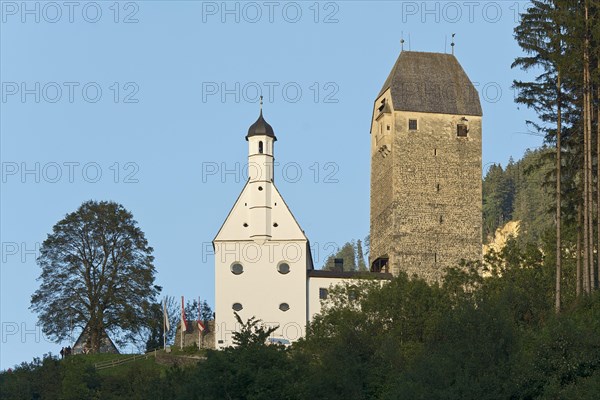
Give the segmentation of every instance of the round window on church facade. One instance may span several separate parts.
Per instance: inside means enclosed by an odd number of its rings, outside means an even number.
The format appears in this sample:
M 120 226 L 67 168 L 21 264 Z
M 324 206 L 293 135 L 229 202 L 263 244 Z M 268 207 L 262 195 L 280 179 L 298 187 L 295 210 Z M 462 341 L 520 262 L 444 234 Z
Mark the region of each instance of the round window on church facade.
M 243 305 L 242 307 L 241 303 L 235 303 L 232 305 L 232 309 L 237 312 L 241 311 L 243 309 Z
M 290 268 L 289 264 L 285 262 L 281 262 L 277 267 L 278 272 L 282 274 L 286 274 L 290 272 Z
M 243 273 L 243 268 L 242 264 L 238 263 L 233 263 L 230 268 L 232 273 L 235 275 L 239 275 Z
M 285 303 L 282 303 L 279 305 L 279 309 L 284 312 L 288 311 L 290 308 L 289 304 Z

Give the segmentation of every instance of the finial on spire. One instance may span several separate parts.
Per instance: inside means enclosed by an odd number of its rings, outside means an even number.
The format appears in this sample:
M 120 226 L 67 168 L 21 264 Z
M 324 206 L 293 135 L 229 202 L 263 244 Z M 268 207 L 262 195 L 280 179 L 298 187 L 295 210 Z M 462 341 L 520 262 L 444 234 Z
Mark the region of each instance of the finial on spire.
M 260 111 L 262 115 L 263 98 L 262 94 L 260 97 Z
M 401 51 L 405 50 L 404 49 L 404 42 L 405 42 L 403 38 L 403 30 L 401 33 L 401 42 L 400 40 L 401 46 Z

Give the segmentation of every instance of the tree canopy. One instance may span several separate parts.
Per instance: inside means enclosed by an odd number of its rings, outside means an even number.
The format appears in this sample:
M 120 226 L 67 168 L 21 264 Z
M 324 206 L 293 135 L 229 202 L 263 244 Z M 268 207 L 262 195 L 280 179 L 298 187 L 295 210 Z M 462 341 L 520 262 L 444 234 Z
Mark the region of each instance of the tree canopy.
M 360 272 L 368 271 L 365 260 L 365 253 L 364 253 L 362 241 L 360 240 L 351 240 L 350 242 L 346 242 L 342 247 L 338 249 L 336 253 L 330 255 L 326 260 L 322 268 L 322 269 L 331 271 L 335 270 L 335 259 L 343 259 L 343 267 L 344 271 L 362 271 Z
M 147 327 L 152 315 L 152 305 L 161 288 L 154 285 L 155 271 L 153 263 L 152 249 L 131 213 L 118 203 L 106 201 L 86 201 L 76 210 L 54 225 L 53 229 L 41 246 L 40 255 L 37 261 L 42 270 L 40 277 L 41 284 L 32 296 L 30 308 L 39 314 L 39 321 L 45 334 L 58 342 L 69 337 L 72 328 L 84 328 L 87 324 L 90 331 L 90 352 L 98 352 L 102 330 L 112 333 L 117 344 L 133 339 Z
M 95 370 L 85 355 L 68 357 L 61 361 L 51 357 L 18 366 L 12 371 L 0 372 L 0 397 L 9 399 L 120 398 L 153 399 L 331 399 L 426 399 L 437 400 L 490 399 L 561 399 L 596 400 L 600 387 L 600 292 L 577 299 L 570 293 L 570 306 L 557 316 L 553 309 L 553 269 L 539 249 L 510 240 L 504 249 L 488 258 L 485 266 L 480 263 L 466 263 L 450 270 L 441 284 L 429 285 L 425 281 L 402 274 L 385 284 L 368 280 L 330 290 L 325 310 L 311 322 L 305 338 L 289 347 L 264 344 L 271 331 L 254 318 L 247 321 L 237 320 L 241 327 L 234 337 L 236 345 L 220 351 L 207 351 L 205 360 L 186 368 L 139 363 L 120 368 L 118 372 Z M 565 286 L 566 294 L 575 290 Z

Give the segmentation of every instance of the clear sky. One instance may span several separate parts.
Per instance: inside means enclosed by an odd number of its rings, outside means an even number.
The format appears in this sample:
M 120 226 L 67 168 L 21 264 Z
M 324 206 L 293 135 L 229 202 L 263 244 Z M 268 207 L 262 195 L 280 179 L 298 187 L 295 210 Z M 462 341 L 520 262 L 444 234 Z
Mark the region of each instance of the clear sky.
M 0 312 L 2 327 L 0 366 L 1 370 L 69 344 L 53 344 L 43 336 L 29 307 L 30 296 L 38 286 L 39 267 L 35 264 L 36 250 L 56 222 L 88 199 L 117 201 L 131 211 L 155 250 L 156 279 L 166 295 L 204 298 L 214 305 L 214 278 L 211 242 L 244 184 L 247 146 L 244 136 L 258 115 L 258 90 L 265 96 L 264 115 L 277 134 L 275 182 L 312 244 L 315 263 L 319 267 L 336 246 L 369 234 L 369 128 L 373 102 L 399 53 L 402 34 L 405 50 L 450 52 L 451 33 L 456 33 L 456 56 L 480 92 L 483 109 L 483 166 L 520 158 L 525 149 L 540 146 L 541 138 L 526 133 L 525 119 L 534 118 L 531 112 L 515 105 L 510 82 L 524 74 L 509 67 L 520 52 L 512 33 L 525 2 L 421 2 L 366 1 L 306 2 L 115 1 L 71 2 L 2 1 L 0 33 L 1 113 L 0 117 L 2 166 Z

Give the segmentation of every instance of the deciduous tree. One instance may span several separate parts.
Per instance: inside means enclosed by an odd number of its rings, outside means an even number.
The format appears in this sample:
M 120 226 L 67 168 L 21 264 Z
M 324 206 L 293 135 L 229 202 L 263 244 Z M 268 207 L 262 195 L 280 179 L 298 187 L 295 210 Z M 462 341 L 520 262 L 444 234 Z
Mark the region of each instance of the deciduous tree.
M 57 342 L 68 338 L 72 327 L 83 328 L 87 325 L 90 332 L 92 353 L 99 351 L 103 330 L 112 333 L 115 340 L 121 344 L 133 339 L 148 326 L 148 321 L 153 317 L 152 306 L 161 288 L 154 285 L 155 271 L 152 254 L 153 250 L 149 245 L 142 230 L 137 225 L 132 214 L 121 205 L 110 201 L 88 201 L 57 223 L 42 245 L 38 262 L 42 270 L 40 277 L 41 285 L 32 296 L 30 308 L 39 314 L 39 321 L 45 334 Z

